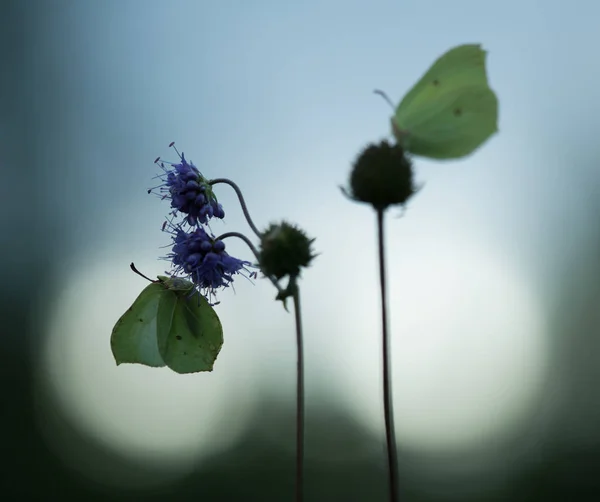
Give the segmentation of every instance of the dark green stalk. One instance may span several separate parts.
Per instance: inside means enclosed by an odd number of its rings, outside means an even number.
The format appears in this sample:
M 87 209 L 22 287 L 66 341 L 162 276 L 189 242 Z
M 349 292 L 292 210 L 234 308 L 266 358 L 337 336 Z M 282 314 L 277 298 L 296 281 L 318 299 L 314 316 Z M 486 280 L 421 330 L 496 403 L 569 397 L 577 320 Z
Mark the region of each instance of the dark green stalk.
M 304 393 L 304 358 L 303 335 L 299 289 L 295 278 L 290 278 L 290 282 L 286 289 L 281 288 L 275 278 L 271 276 L 267 276 L 276 288 L 283 299 L 289 296 L 293 297 L 295 315 L 297 356 L 296 423 L 296 485 L 295 489 L 296 497 L 296 502 L 303 502 L 304 498 L 304 419 L 305 414 Z M 216 240 L 221 240 L 230 237 L 237 237 L 244 241 L 252 251 L 258 261 L 260 257 L 258 251 L 246 236 L 237 232 L 227 232 L 217 237 Z
M 393 410 L 391 383 L 390 347 L 388 330 L 387 311 L 386 277 L 385 266 L 384 237 L 384 209 L 377 209 L 379 263 L 382 317 L 383 370 L 383 391 L 384 413 L 389 475 L 389 498 L 390 502 L 398 502 L 399 498 L 398 487 L 398 465 Z
M 296 425 L 296 502 L 303 502 L 304 478 L 304 352 L 299 289 L 297 285 L 294 285 L 294 291 L 293 295 L 295 315 L 297 352 L 297 388 Z

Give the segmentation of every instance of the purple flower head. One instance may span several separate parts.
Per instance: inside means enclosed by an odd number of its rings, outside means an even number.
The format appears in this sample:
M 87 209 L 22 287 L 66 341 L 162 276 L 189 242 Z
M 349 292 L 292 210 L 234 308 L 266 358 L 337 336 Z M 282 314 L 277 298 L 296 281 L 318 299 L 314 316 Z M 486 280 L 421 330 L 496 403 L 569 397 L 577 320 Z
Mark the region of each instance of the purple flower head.
M 248 271 L 247 266 L 251 266 L 250 262 L 240 260 L 229 255 L 225 250 L 225 243 L 208 234 L 203 227 L 198 227 L 189 232 L 184 231 L 181 227 L 172 227 L 173 245 L 171 254 L 167 257 L 173 264 L 173 275 L 183 275 L 189 278 L 195 285 L 198 291 L 210 301 L 215 295 L 217 289 L 227 287 L 232 283 L 234 274 L 242 274 Z
M 192 162 L 185 159 L 183 152 L 179 153 L 172 142 L 171 144 L 181 159 L 179 163 L 174 163 L 163 161 L 159 157 L 154 161 L 163 169 L 163 174 L 159 177 L 163 183 L 156 188 L 162 199 L 169 198 L 175 215 L 179 212 L 185 214 L 184 221 L 191 226 L 196 226 L 200 224 L 205 224 L 213 217 L 221 219 L 225 216 L 224 210 L 217 200 L 208 179 L 204 177 Z M 150 188 L 149 193 L 155 190 Z

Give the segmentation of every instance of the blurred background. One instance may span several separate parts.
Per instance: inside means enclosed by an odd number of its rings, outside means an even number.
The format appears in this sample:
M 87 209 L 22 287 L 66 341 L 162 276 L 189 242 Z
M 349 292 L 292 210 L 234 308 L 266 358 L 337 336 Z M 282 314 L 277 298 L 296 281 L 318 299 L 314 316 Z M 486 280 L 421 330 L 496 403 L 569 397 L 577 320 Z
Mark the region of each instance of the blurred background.
M 600 183 L 598 130 L 600 126 L 599 4 L 593 1 L 509 0 L 304 1 L 6 0 L 0 3 L 0 122 L 3 286 L 0 290 L 2 378 L 0 498 L 5 501 L 70 497 L 92 501 L 132 500 L 293 501 L 295 356 L 293 317 L 282 309 L 270 282 L 237 280 L 234 289 L 221 293 L 218 309 L 226 340 L 212 373 L 182 376 L 165 369 L 115 364 L 108 344 L 112 327 L 147 283 L 128 269 L 131 261 L 149 277 L 164 273 L 169 236 L 160 230 L 169 206 L 146 193 L 158 171 L 153 159 L 177 160 L 171 140 L 209 177 L 228 177 L 240 184 L 258 226 L 285 218 L 306 228 L 320 254 L 302 280 L 307 372 L 306 493 L 307 501 L 385 501 L 386 481 L 381 391 L 375 217 L 368 207 L 347 202 L 337 187 L 347 181 L 351 162 L 366 144 L 389 136 L 390 107 L 371 91 L 380 87 L 397 102 L 441 53 L 461 43 L 481 43 L 488 52 L 489 79 L 500 100 L 500 132 L 472 157 L 453 162 L 416 161 L 417 181 L 425 185 L 401 217 L 397 210 L 387 221 L 394 392 L 402 501 L 600 501 L 600 364 Z M 228 216 L 212 230 L 250 233 L 232 190 L 219 186 L 217 194 Z M 242 242 L 227 241 L 231 255 L 252 259 Z

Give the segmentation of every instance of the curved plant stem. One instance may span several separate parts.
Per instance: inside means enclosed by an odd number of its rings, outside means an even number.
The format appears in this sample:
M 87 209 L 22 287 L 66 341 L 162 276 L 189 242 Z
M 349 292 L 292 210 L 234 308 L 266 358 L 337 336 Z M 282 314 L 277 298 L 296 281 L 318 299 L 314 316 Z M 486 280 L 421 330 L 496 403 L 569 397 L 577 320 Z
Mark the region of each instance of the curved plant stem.
M 398 465 L 393 410 L 391 383 L 390 348 L 387 318 L 386 278 L 385 267 L 384 238 L 384 209 L 377 209 L 379 263 L 381 295 L 382 319 L 383 368 L 383 390 L 384 412 L 386 439 L 388 459 L 389 483 L 389 498 L 390 502 L 398 502 Z
M 248 237 L 241 233 L 237 232 L 227 232 L 222 234 L 215 238 L 215 240 L 223 240 L 229 237 L 235 237 L 239 238 L 245 242 L 248 246 L 258 261 L 259 259 L 259 255 L 258 251 L 252 242 Z
M 241 233 L 237 232 L 227 232 L 215 238 L 218 240 L 222 240 L 229 237 L 235 237 L 239 238 L 245 242 L 251 250 L 255 257 L 258 263 L 259 261 L 259 255 L 258 251 L 248 237 Z M 284 293 L 284 289 L 279 285 L 274 277 L 267 276 L 280 294 Z
M 221 183 L 227 184 L 233 188 L 237 195 L 244 215 L 250 227 L 256 235 L 260 238 L 263 236 L 253 222 L 249 214 L 245 200 L 241 191 L 237 184 L 230 180 L 225 178 L 218 178 L 209 181 L 209 185 L 213 185 Z
M 303 502 L 304 474 L 304 352 L 299 287 L 294 285 L 293 296 L 295 315 L 296 332 L 297 354 L 297 385 L 296 426 L 296 502 Z

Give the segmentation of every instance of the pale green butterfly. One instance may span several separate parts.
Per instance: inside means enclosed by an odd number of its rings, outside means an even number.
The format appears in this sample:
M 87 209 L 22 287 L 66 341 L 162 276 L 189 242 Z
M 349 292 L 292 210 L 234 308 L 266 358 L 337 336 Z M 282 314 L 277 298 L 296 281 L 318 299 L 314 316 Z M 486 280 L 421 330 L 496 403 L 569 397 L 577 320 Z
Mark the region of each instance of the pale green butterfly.
M 136 363 L 152 367 L 161 367 L 166 366 L 178 373 L 192 373 L 212 370 L 223 343 L 222 325 L 216 313 L 204 297 L 196 293 L 190 296 L 194 286 L 191 282 L 181 279 L 158 276 L 158 281 L 154 281 L 144 289 L 131 306 L 115 324 L 111 337 L 111 348 L 117 365 L 124 363 Z M 132 269 L 137 273 L 135 266 L 131 264 Z
M 495 94 L 488 84 L 485 65 L 486 51 L 482 50 L 480 45 L 471 44 L 456 47 L 450 50 L 437 59 L 431 67 L 405 96 L 397 107 L 391 120 L 393 133 L 400 145 L 407 151 L 415 155 L 437 159 L 450 159 L 463 157 L 471 153 L 480 146 L 497 131 L 498 100 Z M 375 91 L 389 100 L 382 91 Z

